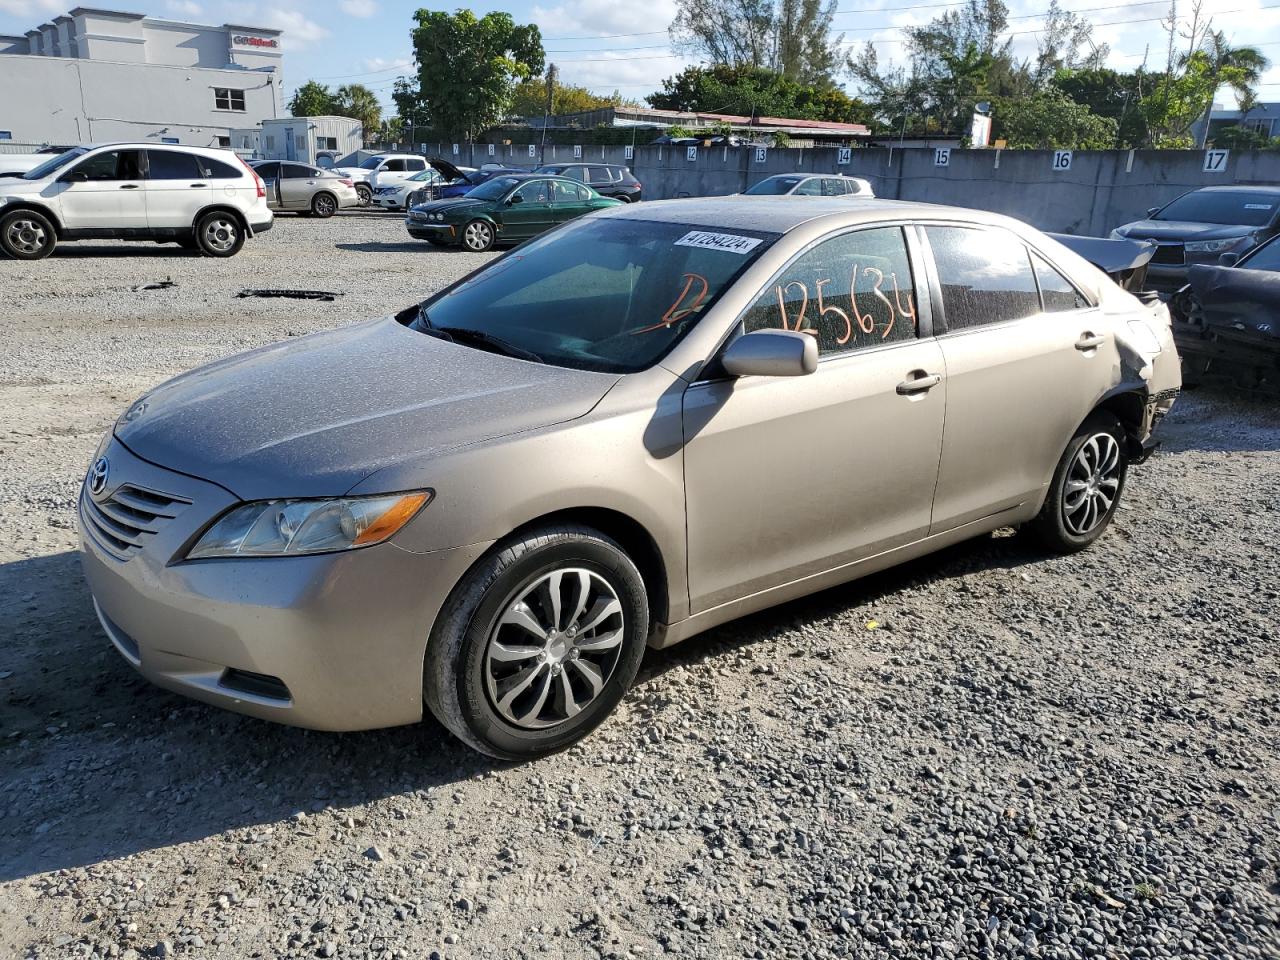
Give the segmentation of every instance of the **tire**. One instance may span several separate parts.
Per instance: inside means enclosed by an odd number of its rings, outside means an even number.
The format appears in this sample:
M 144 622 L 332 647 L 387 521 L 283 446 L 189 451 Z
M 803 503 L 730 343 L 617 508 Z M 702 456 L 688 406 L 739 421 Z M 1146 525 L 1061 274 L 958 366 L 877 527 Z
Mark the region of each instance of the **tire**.
M 1056 553 L 1072 553 L 1085 549 L 1101 535 L 1110 523 L 1119 504 L 1127 474 L 1127 462 L 1124 451 L 1127 440 L 1124 428 L 1116 417 L 1107 411 L 1094 411 L 1078 429 L 1067 446 L 1055 470 L 1047 498 L 1039 514 L 1029 525 L 1029 530 L 1043 546 Z
M 0 218 L 0 247 L 8 256 L 18 260 L 33 261 L 47 258 L 56 247 L 57 237 L 53 223 L 44 215 L 36 211 L 23 209 L 13 211 Z
M 592 528 L 569 524 L 540 529 L 496 547 L 467 573 L 450 596 L 435 623 L 425 657 L 423 698 L 433 715 L 464 743 L 487 755 L 506 760 L 531 759 L 563 750 L 587 735 L 608 717 L 633 681 L 643 654 L 649 627 L 649 610 L 643 580 L 635 565 L 616 542 Z M 559 617 L 550 601 L 552 585 L 559 584 Z
M 372 200 L 372 190 L 367 184 L 357 183 L 355 187 L 358 197 L 359 204 L 362 206 L 367 206 L 371 204 Z
M 240 251 L 245 241 L 245 231 L 236 217 L 226 211 L 213 211 L 200 217 L 195 224 L 195 239 L 201 251 L 207 256 L 221 258 L 231 257 Z
M 478 219 L 470 222 L 463 228 L 461 241 L 463 248 L 471 252 L 487 252 L 493 248 L 496 238 L 495 232 L 492 225 L 486 221 Z
M 311 203 L 311 213 L 318 218 L 325 219 L 332 217 L 338 210 L 337 200 L 331 193 L 321 192 L 314 196 Z

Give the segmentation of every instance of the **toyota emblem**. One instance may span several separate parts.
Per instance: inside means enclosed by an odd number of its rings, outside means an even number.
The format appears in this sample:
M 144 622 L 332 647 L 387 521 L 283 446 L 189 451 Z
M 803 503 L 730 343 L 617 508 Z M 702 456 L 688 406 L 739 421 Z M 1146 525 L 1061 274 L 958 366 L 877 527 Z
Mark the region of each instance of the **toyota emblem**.
M 100 457 L 90 468 L 88 479 L 88 485 L 90 493 L 95 496 L 100 495 L 106 488 L 109 472 L 109 463 L 106 457 Z

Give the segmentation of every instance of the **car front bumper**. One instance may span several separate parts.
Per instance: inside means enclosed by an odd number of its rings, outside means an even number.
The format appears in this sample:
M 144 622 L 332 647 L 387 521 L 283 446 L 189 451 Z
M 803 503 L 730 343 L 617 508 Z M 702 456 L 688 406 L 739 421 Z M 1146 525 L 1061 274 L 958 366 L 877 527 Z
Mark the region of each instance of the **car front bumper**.
M 151 465 L 113 439 L 105 453 L 111 468 L 108 487 L 95 497 L 82 488 L 78 509 L 82 563 L 100 621 L 113 645 L 141 674 L 160 687 L 234 711 L 287 724 L 325 730 L 361 730 L 418 722 L 423 717 L 422 672 L 430 626 L 454 584 L 487 547 L 482 544 L 424 554 L 410 553 L 391 542 L 358 550 L 312 556 L 181 561 L 192 543 L 214 518 L 239 501 L 221 487 Z M 144 524 L 150 530 L 134 537 L 111 521 L 115 498 L 139 492 L 175 502 L 164 510 L 175 515 Z
M 456 227 L 448 223 L 423 221 L 406 219 L 406 229 L 413 238 L 450 242 L 457 240 Z

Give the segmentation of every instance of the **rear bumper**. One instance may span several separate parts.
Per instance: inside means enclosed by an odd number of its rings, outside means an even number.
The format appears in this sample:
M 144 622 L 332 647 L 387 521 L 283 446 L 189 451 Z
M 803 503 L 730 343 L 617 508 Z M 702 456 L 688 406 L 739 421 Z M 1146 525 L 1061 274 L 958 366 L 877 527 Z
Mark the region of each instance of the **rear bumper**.
M 258 223 L 251 223 L 250 226 L 251 233 L 254 235 L 270 231 L 274 225 L 274 217 Z
M 423 715 L 422 682 L 423 660 L 432 623 L 452 587 L 486 547 L 479 545 L 418 555 L 390 543 L 354 551 L 306 557 L 180 561 L 188 545 L 206 524 L 235 500 L 221 488 L 147 464 L 114 440 L 107 449 L 113 486 L 101 495 L 109 498 L 123 483 L 192 501 L 124 560 L 94 533 L 89 493 L 82 490 L 79 511 L 82 564 L 102 627 L 120 654 L 146 678 L 163 688 L 237 712 L 292 725 L 327 730 L 360 730 L 417 722 Z

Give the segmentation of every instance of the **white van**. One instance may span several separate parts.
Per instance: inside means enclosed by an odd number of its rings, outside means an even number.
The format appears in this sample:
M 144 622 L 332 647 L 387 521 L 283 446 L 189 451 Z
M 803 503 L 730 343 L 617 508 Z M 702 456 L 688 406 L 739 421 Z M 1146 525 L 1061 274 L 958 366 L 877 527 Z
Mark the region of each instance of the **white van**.
M 19 177 L 0 178 L 0 251 L 23 261 L 46 258 L 60 241 L 97 238 L 173 242 L 213 257 L 230 257 L 239 251 L 247 238 L 270 229 L 273 223 L 263 180 L 235 154 L 222 149 L 135 143 L 120 143 L 74 148 L 51 158 Z

